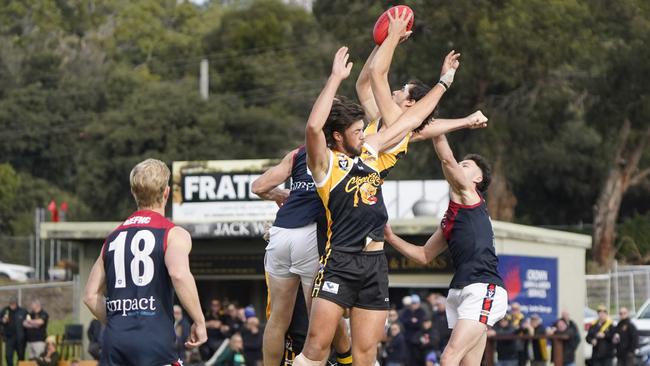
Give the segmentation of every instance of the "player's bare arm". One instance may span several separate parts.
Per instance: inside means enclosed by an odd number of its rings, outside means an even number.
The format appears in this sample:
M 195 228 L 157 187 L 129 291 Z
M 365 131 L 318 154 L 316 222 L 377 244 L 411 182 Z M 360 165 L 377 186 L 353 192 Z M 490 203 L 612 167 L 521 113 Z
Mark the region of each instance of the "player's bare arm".
M 432 139 L 434 137 L 445 134 L 465 128 L 472 129 L 484 128 L 488 126 L 488 120 L 481 111 L 477 111 L 463 118 L 455 119 L 436 119 L 427 125 L 421 130 L 418 132 L 413 134 L 410 141 L 420 141 Z
M 441 229 L 439 227 L 423 246 L 413 244 L 402 239 L 393 232 L 391 226 L 387 224 L 384 232 L 385 240 L 388 242 L 403 255 L 413 260 L 422 265 L 424 265 L 430 262 L 436 257 L 445 251 L 447 247 L 447 242 L 445 239 Z
M 204 316 L 202 312 L 195 280 L 190 270 L 189 261 L 189 255 L 192 246 L 190 234 L 184 229 L 178 226 L 173 228 L 169 231 L 168 246 L 165 255 L 165 264 L 177 295 L 183 307 L 193 321 L 189 338 L 184 345 L 188 348 L 194 348 L 204 343 L 207 339 L 207 335 Z
M 411 131 L 421 124 L 421 123 L 436 107 L 443 95 L 453 82 L 454 76 L 456 71 L 460 65 L 459 58 L 460 54 L 452 51 L 445 57 L 442 70 L 447 70 L 436 85 L 421 99 L 400 116 L 395 124 L 375 134 L 366 137 L 366 141 L 365 145 L 372 153 L 376 154 L 389 148 L 402 139 Z
M 331 74 L 328 79 L 325 86 L 313 106 L 307 124 L 305 131 L 305 138 L 307 154 L 307 163 L 313 177 L 316 182 L 322 181 L 326 176 L 329 165 L 328 149 L 325 136 L 323 129 L 332 106 L 336 92 L 342 81 L 348 77 L 352 68 L 353 64 L 347 62 L 349 56 L 347 47 L 341 47 L 335 55 Z
M 106 305 L 105 300 L 106 278 L 104 268 L 104 262 L 101 253 L 92 268 L 84 290 L 84 302 L 95 318 L 104 324 L 106 324 Z
M 298 149 L 295 149 L 284 156 L 281 162 L 269 169 L 254 181 L 251 188 L 252 192 L 261 198 L 267 200 L 275 201 L 281 207 L 289 196 L 289 190 L 277 187 L 291 177 L 291 171 L 293 163 L 293 158 Z
M 356 83 L 356 90 L 358 99 L 366 114 L 366 118 L 371 121 L 377 119 L 380 115 L 378 107 L 375 101 L 375 98 L 373 94 L 370 77 L 370 66 L 378 49 L 377 45 L 368 57 L 360 73 Z
M 389 26 L 387 37 L 377 50 L 377 52 L 370 65 L 370 75 L 372 90 L 380 114 L 382 118 L 382 124 L 387 127 L 395 123 L 402 113 L 402 109 L 394 102 L 388 78 L 388 74 L 395 50 L 398 44 L 409 37 L 412 32 L 406 31 L 407 26 L 413 15 L 413 13 L 404 8 L 400 13 L 400 8 L 395 8 L 394 13 L 388 12 Z
M 455 158 L 445 135 L 441 135 L 433 138 L 433 142 L 434 148 L 438 157 L 441 162 L 443 173 L 450 186 L 452 199 L 456 202 L 468 205 L 475 204 L 480 198 L 476 192 L 474 183 L 464 174 L 462 167 Z

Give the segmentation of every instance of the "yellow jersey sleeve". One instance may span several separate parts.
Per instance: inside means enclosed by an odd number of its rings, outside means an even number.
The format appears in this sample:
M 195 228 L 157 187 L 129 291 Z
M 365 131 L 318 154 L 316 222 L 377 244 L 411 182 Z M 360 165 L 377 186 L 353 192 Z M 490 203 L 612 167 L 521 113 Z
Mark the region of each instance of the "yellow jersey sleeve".
M 379 130 L 381 126 L 381 119 L 379 118 L 369 122 L 369 124 L 365 127 L 364 132 L 365 135 L 369 135 L 376 134 Z
M 408 133 L 398 144 L 387 150 L 378 153 L 368 145 L 364 144 L 361 155 L 362 160 L 371 167 L 379 172 L 387 171 L 394 167 L 399 159 L 408 152 L 408 146 L 412 133 Z

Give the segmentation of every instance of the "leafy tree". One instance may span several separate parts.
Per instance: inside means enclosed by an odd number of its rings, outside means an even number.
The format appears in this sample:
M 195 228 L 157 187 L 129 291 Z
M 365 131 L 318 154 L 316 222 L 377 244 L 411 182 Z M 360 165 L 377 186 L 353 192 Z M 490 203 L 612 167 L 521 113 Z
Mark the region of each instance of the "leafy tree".
M 16 214 L 13 211 L 20 183 L 20 179 L 11 165 L 6 163 L 4 164 L 0 164 L 0 232 L 4 231 L 8 229 L 10 219 Z

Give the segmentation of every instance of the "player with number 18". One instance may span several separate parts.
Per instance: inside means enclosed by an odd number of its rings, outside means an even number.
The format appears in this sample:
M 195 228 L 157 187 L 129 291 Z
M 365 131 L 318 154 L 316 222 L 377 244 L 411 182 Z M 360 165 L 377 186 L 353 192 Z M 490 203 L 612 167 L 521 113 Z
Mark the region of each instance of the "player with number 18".
M 182 365 L 181 356 L 176 352 L 173 311 L 174 289 L 183 306 L 193 321 L 190 337 L 185 344 L 187 348 L 197 347 L 207 339 L 204 317 L 202 313 L 195 282 L 189 267 L 189 253 L 192 245 L 190 234 L 184 229 L 175 225 L 164 217 L 164 210 L 170 191 L 169 185 L 170 171 L 163 161 L 148 159 L 134 166 L 130 176 L 131 191 L 139 208 L 106 238 L 99 257 L 92 268 L 84 293 L 84 302 L 96 318 L 107 325 L 104 333 L 100 364 L 109 366 Z

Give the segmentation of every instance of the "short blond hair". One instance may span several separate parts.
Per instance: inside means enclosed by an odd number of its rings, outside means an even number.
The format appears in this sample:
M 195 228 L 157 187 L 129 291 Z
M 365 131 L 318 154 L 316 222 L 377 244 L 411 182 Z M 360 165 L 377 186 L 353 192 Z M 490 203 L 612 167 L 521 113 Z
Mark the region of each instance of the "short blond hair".
M 131 191 L 139 208 L 149 208 L 154 207 L 163 203 L 163 194 L 168 185 L 170 177 L 170 170 L 164 162 L 156 159 L 146 159 L 135 166 L 130 173 L 130 181 Z

